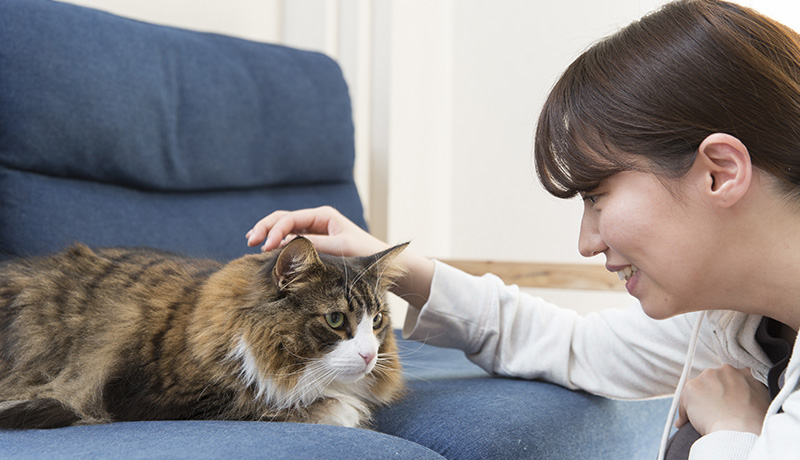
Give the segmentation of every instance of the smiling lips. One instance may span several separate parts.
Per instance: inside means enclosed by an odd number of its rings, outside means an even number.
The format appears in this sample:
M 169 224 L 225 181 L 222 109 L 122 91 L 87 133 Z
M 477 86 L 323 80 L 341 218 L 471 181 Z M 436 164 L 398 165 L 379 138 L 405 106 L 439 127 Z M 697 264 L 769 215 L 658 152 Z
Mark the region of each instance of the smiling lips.
M 621 281 L 628 281 L 639 269 L 633 265 L 629 265 L 617 271 L 618 276 Z

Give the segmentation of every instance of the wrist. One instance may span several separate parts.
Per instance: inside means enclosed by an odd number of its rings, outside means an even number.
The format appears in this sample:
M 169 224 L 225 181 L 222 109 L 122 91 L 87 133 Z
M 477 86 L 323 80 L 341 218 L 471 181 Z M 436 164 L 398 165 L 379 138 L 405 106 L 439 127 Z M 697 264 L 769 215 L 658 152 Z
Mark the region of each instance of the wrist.
M 398 256 L 398 263 L 405 269 L 405 274 L 399 279 L 396 282 L 392 289 L 392 292 L 415 307 L 420 308 L 427 302 L 430 292 L 433 275 L 435 268 L 433 260 L 406 250 Z

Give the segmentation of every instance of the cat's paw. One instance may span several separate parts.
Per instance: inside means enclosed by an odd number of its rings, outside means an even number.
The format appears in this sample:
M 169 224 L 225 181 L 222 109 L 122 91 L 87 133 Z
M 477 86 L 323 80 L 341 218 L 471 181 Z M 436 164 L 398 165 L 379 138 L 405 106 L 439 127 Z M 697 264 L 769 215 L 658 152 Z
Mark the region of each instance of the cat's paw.
M 347 427 L 359 427 L 363 425 L 369 417 L 369 410 L 364 403 L 354 398 L 348 397 L 332 398 L 321 401 L 311 415 L 311 422 L 320 424 L 344 426 Z

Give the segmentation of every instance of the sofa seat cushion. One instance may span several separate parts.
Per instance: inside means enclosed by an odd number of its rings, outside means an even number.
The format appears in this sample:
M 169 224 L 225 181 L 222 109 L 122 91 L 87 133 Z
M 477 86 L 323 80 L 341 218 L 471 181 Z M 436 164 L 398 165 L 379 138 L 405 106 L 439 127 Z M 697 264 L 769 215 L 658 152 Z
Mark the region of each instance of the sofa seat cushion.
M 148 459 L 168 460 L 173 459 L 211 460 L 226 459 L 246 460 L 251 459 L 319 459 L 340 460 L 361 459 L 370 460 L 399 459 L 442 460 L 441 456 L 415 443 L 391 436 L 367 430 L 318 425 L 279 423 L 203 421 L 164 421 L 160 422 L 129 422 L 90 426 L 79 426 L 50 430 L 0 431 L 0 451 L 4 460 L 68 460 L 117 459 L 121 460 Z
M 409 383 L 409 391 L 405 399 L 378 412 L 375 418 L 376 430 L 416 442 L 437 452 L 449 459 L 478 459 L 523 458 L 556 460 L 591 459 L 654 458 L 657 454 L 664 417 L 671 401 L 667 398 L 644 401 L 618 401 L 591 395 L 544 382 L 492 377 L 467 359 L 461 351 L 440 348 L 404 340 L 400 342 L 400 354 Z

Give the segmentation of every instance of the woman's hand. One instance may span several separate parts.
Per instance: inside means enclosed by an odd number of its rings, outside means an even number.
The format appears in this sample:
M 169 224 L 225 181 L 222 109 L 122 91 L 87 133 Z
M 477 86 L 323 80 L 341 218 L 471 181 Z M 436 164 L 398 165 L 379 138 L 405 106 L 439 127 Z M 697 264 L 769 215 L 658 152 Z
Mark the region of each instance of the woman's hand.
M 334 255 L 353 256 L 366 256 L 387 249 L 388 245 L 369 234 L 333 208 L 328 206 L 296 211 L 276 211 L 260 220 L 246 235 L 248 246 L 253 247 L 263 242 L 262 251 L 266 251 L 280 247 L 290 240 L 286 239 L 294 234 L 302 235 L 309 239 L 319 251 Z
M 753 377 L 749 368 L 737 369 L 729 365 L 725 365 L 720 368 L 704 370 L 699 376 L 687 382 L 682 394 L 679 409 L 679 416 L 675 424 L 678 428 L 689 421 L 702 436 L 715 431 L 727 430 L 748 432 L 760 434 L 763 421 L 770 403 L 769 390 Z
M 252 247 L 263 243 L 262 252 L 280 247 L 288 242 L 293 234 L 302 235 L 310 240 L 317 250 L 332 255 L 352 257 L 370 255 L 388 249 L 389 245 L 366 232 L 332 207 L 323 207 L 293 211 L 276 211 L 262 219 L 246 234 L 247 244 Z M 416 254 L 406 249 L 398 256 L 396 261 L 407 274 L 396 281 L 392 291 L 419 309 L 428 299 L 435 265 L 432 260 Z

